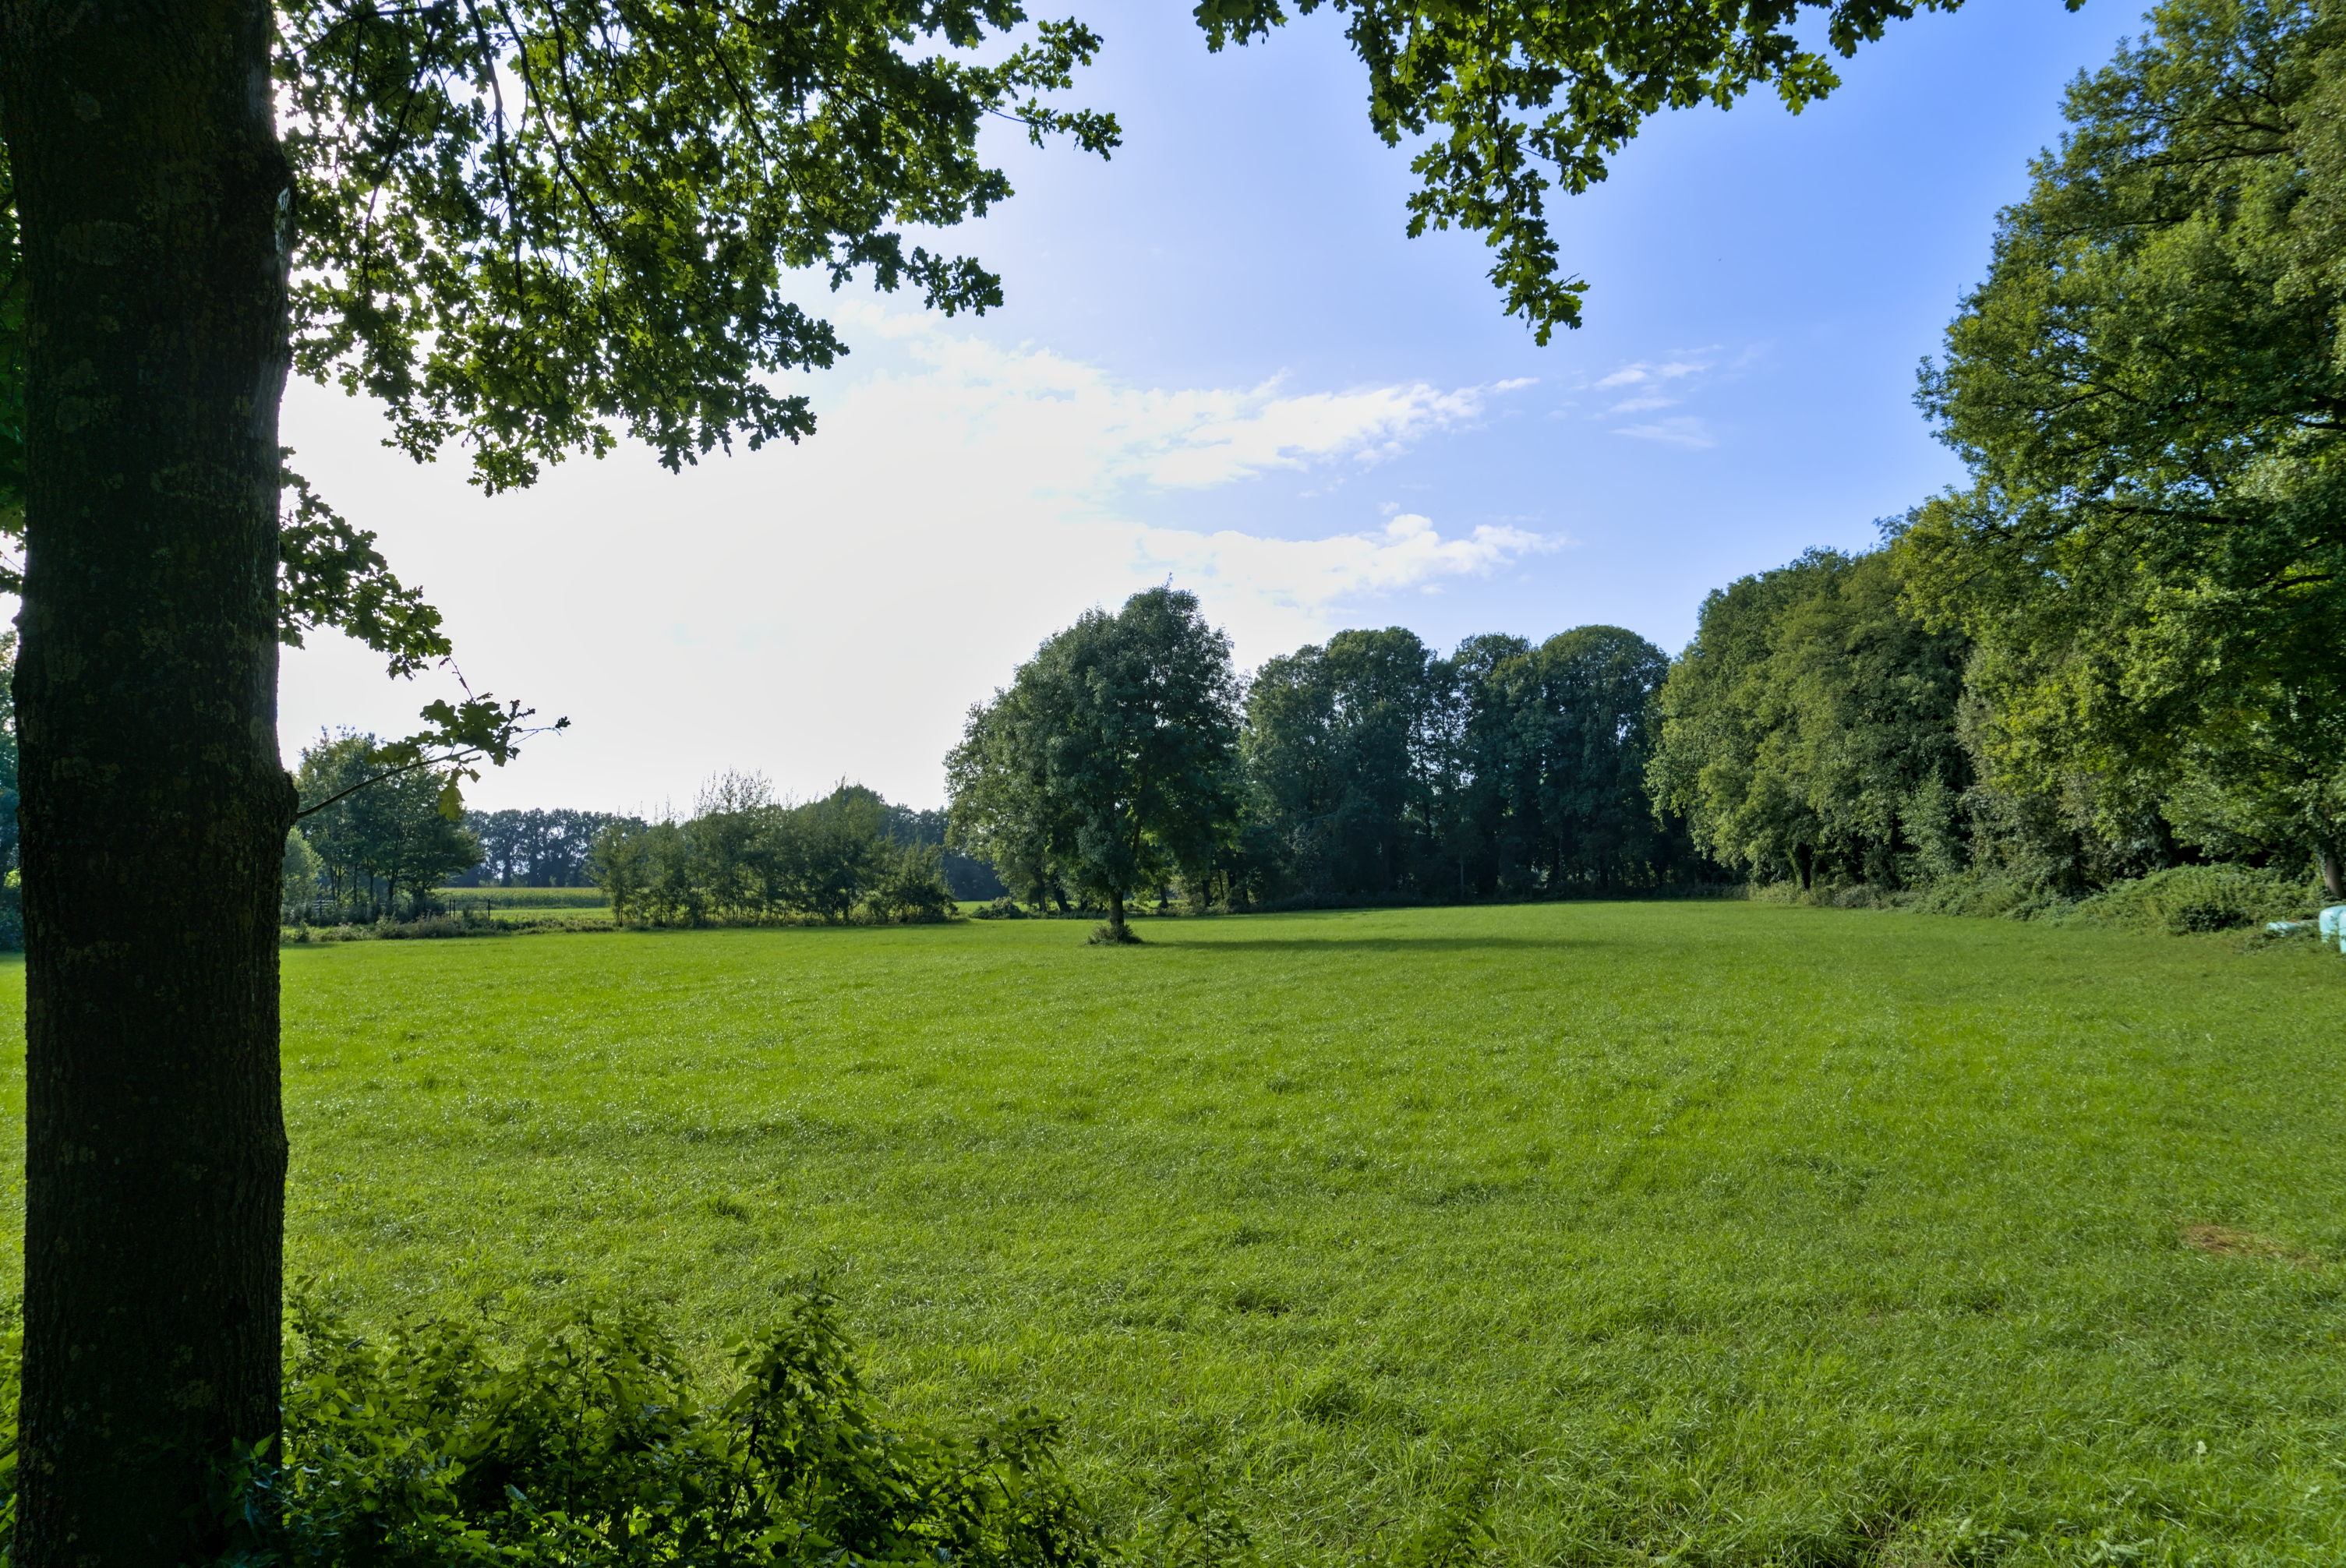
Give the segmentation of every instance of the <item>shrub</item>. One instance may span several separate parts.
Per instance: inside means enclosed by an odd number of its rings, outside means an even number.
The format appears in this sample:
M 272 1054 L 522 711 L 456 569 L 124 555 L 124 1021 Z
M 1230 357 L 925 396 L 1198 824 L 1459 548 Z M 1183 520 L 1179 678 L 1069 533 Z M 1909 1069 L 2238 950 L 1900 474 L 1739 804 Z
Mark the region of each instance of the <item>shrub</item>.
M 942 872 L 940 847 L 907 848 L 898 853 L 866 897 L 866 907 L 877 920 L 913 922 L 945 921 L 954 917 L 958 909 Z
M 1100 1562 L 1101 1541 L 1054 1461 L 1056 1422 L 1026 1410 L 965 1435 L 939 1435 L 877 1415 L 829 1297 L 810 1293 L 774 1329 L 732 1347 L 739 1386 L 719 1399 L 704 1398 L 675 1342 L 644 1308 L 576 1310 L 508 1353 L 495 1349 L 483 1324 L 410 1319 L 376 1339 L 360 1336 L 305 1298 L 291 1303 L 282 1458 L 245 1454 L 222 1488 L 236 1547 L 228 1560 L 247 1568 L 443 1568 L 464 1563 L 595 1565 L 671 1562 L 719 1567 L 847 1562 L 968 1564 L 968 1568 L 1073 1568 Z
M 2024 920 L 2058 918 L 2072 909 L 2075 900 L 2044 877 L 2000 869 L 1974 869 L 1935 882 L 1915 901 L 1914 909 L 1926 913 Z
M 410 1317 L 374 1339 L 359 1334 L 298 1288 L 289 1302 L 282 1455 L 246 1451 L 219 1471 L 218 1527 L 233 1542 L 219 1568 L 611 1568 L 652 1563 L 749 1568 L 896 1564 L 915 1568 L 1216 1568 L 1250 1556 L 1246 1532 L 1209 1490 L 1177 1485 L 1156 1531 L 1109 1543 L 1057 1467 L 1058 1422 L 1027 1409 L 957 1434 L 886 1419 L 867 1391 L 832 1298 L 816 1288 L 801 1296 L 776 1325 L 729 1348 L 737 1386 L 718 1399 L 705 1397 L 676 1341 L 642 1306 L 575 1308 L 511 1348 L 501 1348 L 489 1321 Z M 0 1333 L 0 1563 L 13 1555 L 21 1331 Z
M 2174 868 L 2121 882 L 2076 904 L 2076 919 L 2187 934 L 2239 928 L 2275 919 L 2302 918 L 2311 913 L 2320 900 L 2308 877 L 2279 871 L 2220 863 Z

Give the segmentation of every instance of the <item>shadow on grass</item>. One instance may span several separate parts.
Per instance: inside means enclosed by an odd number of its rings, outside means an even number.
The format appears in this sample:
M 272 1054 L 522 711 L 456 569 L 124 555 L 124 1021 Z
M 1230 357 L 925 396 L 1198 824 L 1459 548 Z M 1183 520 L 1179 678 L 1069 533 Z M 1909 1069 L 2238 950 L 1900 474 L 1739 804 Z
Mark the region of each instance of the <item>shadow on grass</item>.
M 1481 950 L 1525 950 L 1555 951 L 1584 949 L 1604 944 L 1590 938 L 1557 938 L 1537 939 L 1509 936 L 1470 937 L 1295 937 L 1177 938 L 1150 933 L 1144 938 L 1148 945 L 1183 949 L 1330 950 L 1356 950 L 1374 952 L 1470 952 Z

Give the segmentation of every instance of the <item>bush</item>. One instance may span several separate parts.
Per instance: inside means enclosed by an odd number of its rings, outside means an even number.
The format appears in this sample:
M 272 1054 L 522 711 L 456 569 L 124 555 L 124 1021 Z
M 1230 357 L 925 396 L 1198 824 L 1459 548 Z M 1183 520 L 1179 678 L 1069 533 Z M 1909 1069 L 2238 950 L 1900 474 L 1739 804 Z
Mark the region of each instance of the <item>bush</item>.
M 2059 918 L 2069 911 L 2076 901 L 2044 878 L 2000 869 L 1974 869 L 1933 883 L 1912 906 L 1920 912 L 1977 917 L 2023 920 Z
M 866 908 L 877 920 L 913 922 L 940 921 L 954 918 L 958 909 L 941 870 L 942 849 L 931 846 L 908 848 L 901 851 L 867 896 Z
M 249 1451 L 224 1472 L 219 1495 L 235 1568 L 515 1568 L 672 1563 L 722 1568 L 863 1562 L 962 1568 L 1093 1568 L 1108 1550 L 1056 1463 L 1056 1422 L 1027 1410 L 966 1434 L 947 1435 L 890 1421 L 875 1412 L 830 1298 L 817 1290 L 802 1298 L 778 1326 L 731 1348 L 739 1385 L 720 1399 L 704 1399 L 673 1339 L 644 1308 L 575 1310 L 509 1353 L 494 1349 L 484 1325 L 418 1317 L 369 1339 L 298 1293 L 290 1305 L 282 1459 Z M 1 1412 L 13 1461 L 19 1335 L 0 1345 Z M 0 1552 L 13 1548 L 14 1462 L 0 1468 Z
M 282 1455 L 245 1451 L 219 1472 L 218 1525 L 233 1542 L 219 1568 L 610 1568 L 655 1563 L 733 1568 L 897 1563 L 914 1568 L 1212 1568 L 1250 1556 L 1247 1533 L 1207 1490 L 1177 1485 L 1155 1532 L 1109 1543 L 1057 1467 L 1058 1422 L 1027 1409 L 957 1434 L 886 1419 L 865 1389 L 832 1298 L 817 1288 L 801 1296 L 775 1327 L 730 1347 L 738 1384 L 721 1398 L 705 1398 L 676 1341 L 645 1307 L 583 1308 L 560 1316 L 515 1348 L 500 1349 L 489 1321 L 411 1317 L 375 1339 L 359 1334 L 298 1288 L 289 1302 Z M 13 1555 L 21 1331 L 0 1334 L 0 1562 Z
M 2174 868 L 2121 882 L 2076 904 L 2075 919 L 2184 934 L 2236 929 L 2272 920 L 2306 918 L 2320 905 L 2319 891 L 2306 875 L 2220 863 Z
M 972 913 L 972 918 L 983 920 L 1014 920 L 1028 918 L 1026 910 L 1014 898 L 1005 895 Z

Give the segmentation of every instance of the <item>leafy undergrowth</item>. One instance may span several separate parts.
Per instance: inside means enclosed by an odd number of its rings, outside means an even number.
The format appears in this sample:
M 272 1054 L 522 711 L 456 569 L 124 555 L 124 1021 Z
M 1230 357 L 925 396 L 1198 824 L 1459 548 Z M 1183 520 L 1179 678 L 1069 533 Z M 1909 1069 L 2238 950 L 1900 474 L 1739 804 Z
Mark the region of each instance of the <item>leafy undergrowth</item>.
M 659 1318 L 643 1307 L 576 1309 L 505 1349 L 478 1319 L 410 1318 L 369 1339 L 303 1299 L 293 1304 L 282 1462 L 256 1455 L 232 1488 L 245 1563 L 308 1565 L 602 1564 L 675 1562 L 721 1567 L 840 1562 L 963 1563 L 976 1568 L 1071 1568 L 1101 1561 L 1101 1545 L 1080 1502 L 1061 1480 L 1052 1453 L 1056 1423 L 1025 1411 L 952 1437 L 882 1419 L 866 1392 L 830 1298 L 816 1292 L 801 1298 L 780 1324 L 729 1347 L 733 1389 L 712 1399 Z
M 1003 920 L 922 928 L 586 934 L 551 942 L 364 943 L 285 952 L 286 1100 L 294 1148 L 288 1256 L 370 1333 L 419 1310 L 458 1319 L 480 1298 L 654 1301 L 700 1388 L 728 1387 L 727 1345 L 772 1320 L 777 1279 L 821 1271 L 862 1345 L 874 1408 L 939 1431 L 1040 1409 L 1064 1416 L 1066 1478 L 1112 1542 L 1140 1531 L 1178 1475 L 1210 1472 L 1267 1564 L 1327 1568 L 1431 1553 L 1464 1563 L 1805 1568 L 2332 1563 L 2346 1524 L 2346 1105 L 2334 1059 L 2346 962 L 2309 943 L 2242 952 L 2237 938 L 1708 901 L 1152 921 L 1143 947 L 1099 950 L 1078 922 Z
M 581 1305 L 534 1324 L 513 1320 L 522 1292 L 476 1314 L 408 1317 L 365 1336 L 300 1289 L 289 1304 L 283 1429 L 278 1441 L 241 1451 L 218 1472 L 219 1525 L 233 1543 L 219 1568 L 588 1568 L 658 1563 L 742 1568 L 865 1563 L 999 1568 L 1206 1568 L 1246 1557 L 1246 1532 L 1205 1493 L 1168 1500 L 1140 1535 L 1109 1543 L 1059 1471 L 1057 1421 L 1026 1409 L 954 1432 L 887 1418 L 868 1393 L 832 1298 L 815 1285 L 798 1297 L 775 1325 L 728 1347 L 731 1390 L 714 1398 L 659 1316 L 643 1304 Z M 0 1423 L 13 1455 L 17 1382 L 13 1338 L 0 1362 Z M 13 1554 L 14 1465 L 0 1465 L 0 1560 Z
M 2084 896 L 2032 878 L 1992 871 L 1969 871 L 1921 889 L 1891 890 L 1861 884 L 1801 891 L 1788 882 L 1754 887 L 1749 896 L 1757 901 L 1843 909 L 1893 909 L 1923 913 L 2100 925 L 2181 936 L 2252 928 L 2269 921 L 2309 921 L 2326 901 L 2319 885 L 2304 875 L 2237 864 L 2217 863 L 2176 867 L 2117 883 Z

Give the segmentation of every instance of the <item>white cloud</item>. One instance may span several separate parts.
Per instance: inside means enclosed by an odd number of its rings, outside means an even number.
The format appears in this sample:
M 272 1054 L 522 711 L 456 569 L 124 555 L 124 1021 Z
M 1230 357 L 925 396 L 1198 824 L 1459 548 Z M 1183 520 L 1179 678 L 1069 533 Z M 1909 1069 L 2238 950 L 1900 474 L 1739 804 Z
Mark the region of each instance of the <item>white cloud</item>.
M 1687 360 L 1676 360 L 1658 363 L 1639 361 L 1623 367 L 1592 383 L 1598 389 L 1652 384 L 1680 379 L 1710 369 L 1709 362 Z
M 1447 534 L 1418 511 L 1327 538 L 1292 539 L 1148 523 L 1138 503 L 1300 470 L 1355 474 L 1418 443 L 1474 425 L 1504 389 L 1403 384 L 1335 391 L 1139 387 L 1044 349 L 1010 349 L 884 316 L 852 324 L 872 370 L 813 382 L 821 424 L 815 438 L 666 475 L 639 450 L 555 468 L 536 490 L 487 502 L 464 485 L 457 463 L 420 470 L 373 444 L 378 428 L 360 406 L 305 387 L 288 402 L 288 436 L 310 473 L 441 607 L 474 681 L 575 720 L 475 791 L 482 804 L 572 804 L 612 809 L 689 794 L 698 779 L 722 767 L 757 768 L 802 795 L 847 775 L 915 803 L 940 799 L 940 762 L 966 709 L 1075 614 L 1167 578 L 1196 590 L 1248 664 L 1321 636 L 1389 596 L 1492 574 L 1563 542 L 1510 524 Z M 287 657 L 281 708 L 288 751 L 326 724 L 403 733 L 430 689 L 383 683 L 373 658 L 335 638 Z
M 1698 449 L 1713 447 L 1718 442 L 1704 420 L 1691 416 L 1678 416 L 1654 423 L 1617 429 L 1614 433 Z
M 1627 395 L 1590 418 L 1641 414 L 1680 406 L 1698 398 L 1720 377 L 1710 375 L 1722 345 L 1713 344 L 1702 348 L 1673 350 L 1666 359 L 1632 361 L 1589 384 L 1593 389 L 1627 392 Z M 1681 415 L 1614 428 L 1611 433 L 1692 449 L 1716 446 L 1718 437 L 1705 420 L 1694 415 Z M 1750 361 L 1753 351 L 1748 351 L 1719 373 L 1730 381 Z
M 1210 534 L 1152 527 L 1140 535 L 1140 549 L 1152 565 L 1170 567 L 1177 582 L 1194 585 L 1209 602 L 1226 596 L 1301 613 L 1317 620 L 1345 602 L 1415 586 L 1434 587 L 1442 578 L 1486 575 L 1529 555 L 1562 549 L 1566 541 L 1504 526 L 1480 526 L 1465 536 L 1444 537 L 1428 518 L 1412 513 L 1392 516 L 1382 530 L 1312 540 L 1267 538 L 1227 531 Z

